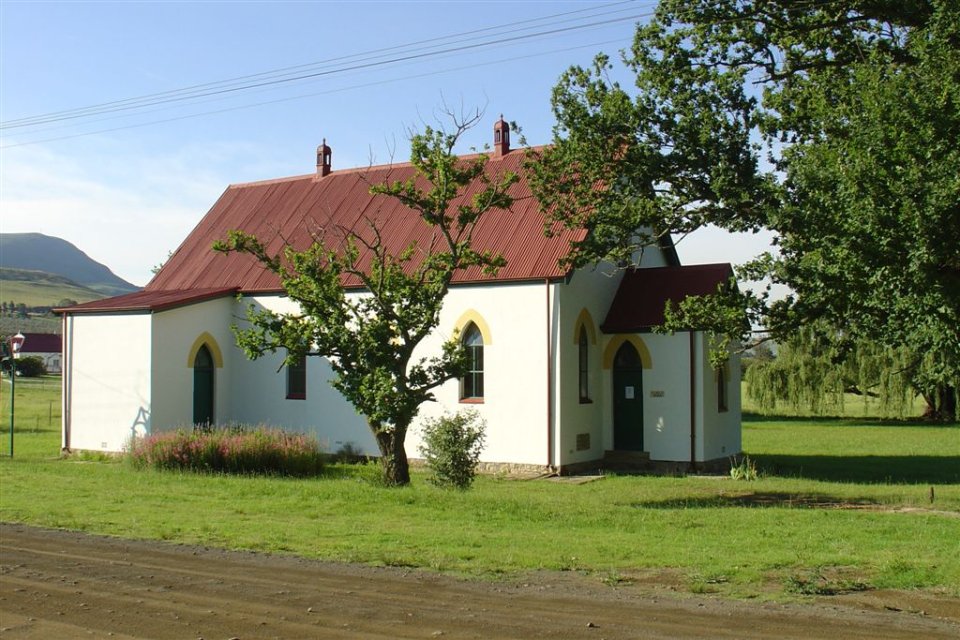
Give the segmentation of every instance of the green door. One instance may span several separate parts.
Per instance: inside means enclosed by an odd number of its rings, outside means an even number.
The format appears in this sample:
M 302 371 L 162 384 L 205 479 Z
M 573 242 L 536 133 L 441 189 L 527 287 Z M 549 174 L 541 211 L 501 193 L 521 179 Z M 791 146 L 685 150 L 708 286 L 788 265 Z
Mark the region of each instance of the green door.
M 193 374 L 193 423 L 205 425 L 213 424 L 214 418 L 214 363 L 209 349 L 204 344 L 198 351 L 194 361 Z
M 614 450 L 643 451 L 643 412 L 642 367 L 639 356 L 632 344 L 625 342 L 620 348 L 615 356 L 613 372 L 614 412 Z

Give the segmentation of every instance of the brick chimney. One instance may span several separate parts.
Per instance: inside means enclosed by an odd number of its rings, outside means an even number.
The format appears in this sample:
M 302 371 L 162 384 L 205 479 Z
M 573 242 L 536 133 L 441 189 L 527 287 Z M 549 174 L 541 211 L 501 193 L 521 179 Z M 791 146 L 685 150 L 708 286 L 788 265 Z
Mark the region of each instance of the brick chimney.
M 510 128 L 508 123 L 503 118 L 502 113 L 499 120 L 494 125 L 494 130 L 493 157 L 501 157 L 510 152 Z
M 332 153 L 330 147 L 327 145 L 324 137 L 322 144 L 317 147 L 317 177 L 323 177 L 329 174 L 331 170 L 331 157 Z

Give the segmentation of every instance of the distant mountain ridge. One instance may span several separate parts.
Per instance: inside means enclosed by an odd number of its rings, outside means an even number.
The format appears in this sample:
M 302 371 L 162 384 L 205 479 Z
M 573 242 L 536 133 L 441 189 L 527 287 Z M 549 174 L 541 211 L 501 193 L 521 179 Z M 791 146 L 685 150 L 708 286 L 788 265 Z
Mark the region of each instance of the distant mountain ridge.
M 73 244 L 60 238 L 37 233 L 0 233 L 0 267 L 5 269 L 24 270 L 43 272 L 64 278 L 71 282 L 99 293 L 103 296 L 114 296 L 139 290 L 140 288 L 115 275 L 108 267 L 92 259 Z

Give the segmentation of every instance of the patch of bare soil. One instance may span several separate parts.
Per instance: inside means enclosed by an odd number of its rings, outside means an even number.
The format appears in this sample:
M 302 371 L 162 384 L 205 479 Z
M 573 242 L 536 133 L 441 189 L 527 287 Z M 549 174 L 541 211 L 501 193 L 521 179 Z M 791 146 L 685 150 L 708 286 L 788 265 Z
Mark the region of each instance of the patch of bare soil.
M 788 605 L 672 596 L 648 582 L 610 583 L 572 573 L 541 572 L 505 582 L 470 581 L 419 571 L 320 562 L 299 558 L 119 539 L 2 523 L 0 527 L 0 635 L 5 640 L 19 638 L 213 639 L 310 638 L 533 638 L 611 640 L 621 638 L 960 638 L 960 600 L 927 593 L 876 592 L 852 594 L 809 605 Z

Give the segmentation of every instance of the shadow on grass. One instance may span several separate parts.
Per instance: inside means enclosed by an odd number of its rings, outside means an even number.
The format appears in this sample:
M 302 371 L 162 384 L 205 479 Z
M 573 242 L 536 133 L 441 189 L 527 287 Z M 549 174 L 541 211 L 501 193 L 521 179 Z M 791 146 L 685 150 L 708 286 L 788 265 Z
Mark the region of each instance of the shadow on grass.
M 743 424 L 782 423 L 789 423 L 806 424 L 812 427 L 825 426 L 854 427 L 891 427 L 912 428 L 917 427 L 950 429 L 958 427 L 958 423 L 944 423 L 928 421 L 921 418 L 887 419 L 872 417 L 826 416 L 807 416 L 745 413 L 741 415 Z
M 897 484 L 923 483 L 928 484 L 951 484 L 960 483 L 960 456 L 852 456 L 749 454 L 763 475 L 782 477 L 794 477 L 815 480 L 842 482 Z
M 866 499 L 856 499 L 840 500 L 835 497 L 821 494 L 796 494 L 784 492 L 745 492 L 737 494 L 725 494 L 696 498 L 680 498 L 665 500 L 653 500 L 630 503 L 630 506 L 641 508 L 666 509 L 689 508 L 774 507 L 856 510 L 876 510 L 882 506 L 875 501 Z

